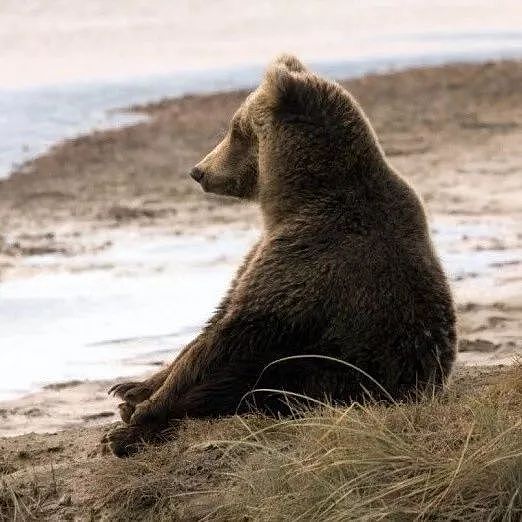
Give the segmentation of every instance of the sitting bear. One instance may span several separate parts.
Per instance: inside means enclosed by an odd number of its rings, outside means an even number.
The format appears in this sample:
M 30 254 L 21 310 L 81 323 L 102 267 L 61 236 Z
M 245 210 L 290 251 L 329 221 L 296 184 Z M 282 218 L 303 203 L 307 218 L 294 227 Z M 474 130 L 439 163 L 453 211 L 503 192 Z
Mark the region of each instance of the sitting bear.
M 153 440 L 164 429 L 183 417 L 218 417 L 243 412 L 252 407 L 271 414 L 285 414 L 297 401 L 306 404 L 326 400 L 337 404 L 372 399 L 402 400 L 428 388 L 441 387 L 450 373 L 456 354 L 455 313 L 448 284 L 432 244 L 423 207 L 414 189 L 390 166 L 367 118 L 353 97 L 340 85 L 311 73 L 294 57 L 282 56 L 270 66 L 260 86 L 248 96 L 233 118 L 225 138 L 189 173 L 206 192 L 259 201 L 264 224 L 260 239 L 247 256 L 222 303 L 202 331 L 169 366 L 146 381 L 118 384 L 110 390 L 125 401 L 119 406 L 125 425 L 108 433 L 104 439 L 115 455 L 122 456 L 135 452 L 140 440 Z

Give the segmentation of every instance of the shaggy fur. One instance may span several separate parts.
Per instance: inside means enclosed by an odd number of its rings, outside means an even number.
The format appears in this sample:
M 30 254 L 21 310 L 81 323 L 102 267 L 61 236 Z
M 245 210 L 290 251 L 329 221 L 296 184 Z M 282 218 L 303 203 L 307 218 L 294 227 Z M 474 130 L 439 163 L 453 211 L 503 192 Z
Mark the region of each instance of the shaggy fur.
M 363 111 L 344 88 L 311 73 L 294 57 L 284 56 L 272 63 L 263 81 L 238 110 L 223 141 L 196 166 L 191 174 L 206 191 L 259 201 L 265 224 L 260 240 L 246 258 L 220 307 L 201 333 L 170 366 L 143 383 L 122 383 L 111 390 L 123 399 L 122 417 L 129 425 L 114 429 L 105 439 L 115 455 L 131 454 L 140 440 L 154 438 L 163 428 L 184 417 L 222 416 L 255 406 L 270 413 L 287 413 L 288 399 L 276 389 L 334 403 L 361 400 L 368 393 L 377 398 L 402 399 L 429 386 L 441 386 L 449 376 L 455 356 L 455 315 L 447 281 L 432 246 L 423 207 L 415 191 L 391 168 Z M 314 358 L 314 354 L 339 359 L 349 364 Z M 294 358 L 265 367 L 275 360 L 301 355 L 310 357 Z M 253 387 L 264 390 L 241 400 Z

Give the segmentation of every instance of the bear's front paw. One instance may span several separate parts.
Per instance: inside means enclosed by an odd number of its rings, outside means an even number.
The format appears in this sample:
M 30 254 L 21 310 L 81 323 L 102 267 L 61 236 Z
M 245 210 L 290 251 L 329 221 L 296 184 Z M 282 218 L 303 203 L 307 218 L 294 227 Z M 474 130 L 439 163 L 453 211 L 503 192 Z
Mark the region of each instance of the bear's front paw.
M 162 404 L 156 401 L 146 400 L 136 406 L 135 410 L 130 420 L 130 424 L 135 425 L 167 425 L 169 416 L 169 409 Z
M 156 440 L 159 436 L 159 432 L 150 426 L 120 426 L 111 430 L 102 438 L 101 442 L 116 456 L 120 458 L 128 457 L 138 452 L 145 444 Z
M 148 399 L 153 394 L 154 390 L 144 382 L 129 381 L 129 382 L 120 383 L 115 385 L 109 389 L 108 393 L 118 397 L 122 399 L 126 402 L 134 406 Z

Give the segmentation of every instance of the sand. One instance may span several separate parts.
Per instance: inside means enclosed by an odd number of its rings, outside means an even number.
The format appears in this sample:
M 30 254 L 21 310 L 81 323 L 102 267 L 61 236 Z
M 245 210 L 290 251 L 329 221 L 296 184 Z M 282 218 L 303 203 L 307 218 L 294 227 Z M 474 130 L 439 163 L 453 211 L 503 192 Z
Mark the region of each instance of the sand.
M 454 65 L 369 76 L 344 82 L 367 112 L 393 165 L 415 186 L 424 199 L 430 219 L 458 232 L 449 239 L 448 251 L 471 261 L 470 266 L 452 281 L 458 309 L 461 363 L 476 365 L 506 364 L 522 349 L 522 156 L 519 149 L 522 138 L 522 62 L 504 62 L 475 65 Z M 188 96 L 132 109 L 148 114 L 148 120 L 128 128 L 93 133 L 56 145 L 49 153 L 30 162 L 0 184 L 0 280 L 32 276 L 34 270 L 22 262 L 35 254 L 54 253 L 66 260 L 80 253 L 100 251 L 117 242 L 124 232 L 140 230 L 149 235 L 197 233 L 210 227 L 239 230 L 259 224 L 256 206 L 203 194 L 186 173 L 215 143 L 246 92 L 237 92 L 200 96 Z M 104 394 L 109 382 L 73 382 L 51 387 L 21 399 L 0 403 L 0 435 L 12 436 L 31 431 L 45 433 L 66 429 L 76 429 L 53 437 L 71 441 L 86 440 L 85 452 L 94 450 L 97 432 L 79 429 L 114 421 L 115 402 Z M 2 440 L 4 449 L 54 440 L 26 435 Z

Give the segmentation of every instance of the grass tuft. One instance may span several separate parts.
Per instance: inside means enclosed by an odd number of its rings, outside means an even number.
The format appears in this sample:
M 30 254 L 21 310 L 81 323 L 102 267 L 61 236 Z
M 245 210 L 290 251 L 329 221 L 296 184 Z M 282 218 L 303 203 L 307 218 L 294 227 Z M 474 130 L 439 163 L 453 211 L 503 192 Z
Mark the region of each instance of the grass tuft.
M 355 405 L 345 408 L 324 407 L 279 420 L 256 416 L 231 418 L 213 422 L 193 421 L 188 423 L 172 443 L 149 449 L 136 457 L 99 467 L 91 494 L 97 499 L 97 510 L 116 520 L 148 518 L 159 520 L 183 519 L 288 521 L 303 520 L 400 520 L 519 521 L 522 515 L 522 364 L 518 363 L 502 371 L 485 375 L 472 386 L 463 378 L 442 395 L 389 406 L 378 404 Z
M 0 520 L 142 520 L 291 521 L 384 520 L 399 521 L 430 520 L 519 522 L 522 518 L 522 362 L 507 367 L 488 369 L 460 369 L 454 382 L 442 394 L 390 405 L 370 403 L 342 408 L 326 404 L 307 411 L 296 411 L 292 418 L 276 419 L 256 415 L 184 422 L 171 441 L 159 446 L 149 446 L 132 458 L 123 460 L 94 454 L 90 445 L 100 438 L 100 429 L 63 432 L 64 447 L 74 448 L 55 462 L 60 454 L 47 455 L 44 437 L 34 439 L 21 460 L 19 449 L 3 453 L 0 471 Z M 87 439 L 92 442 L 81 453 Z

